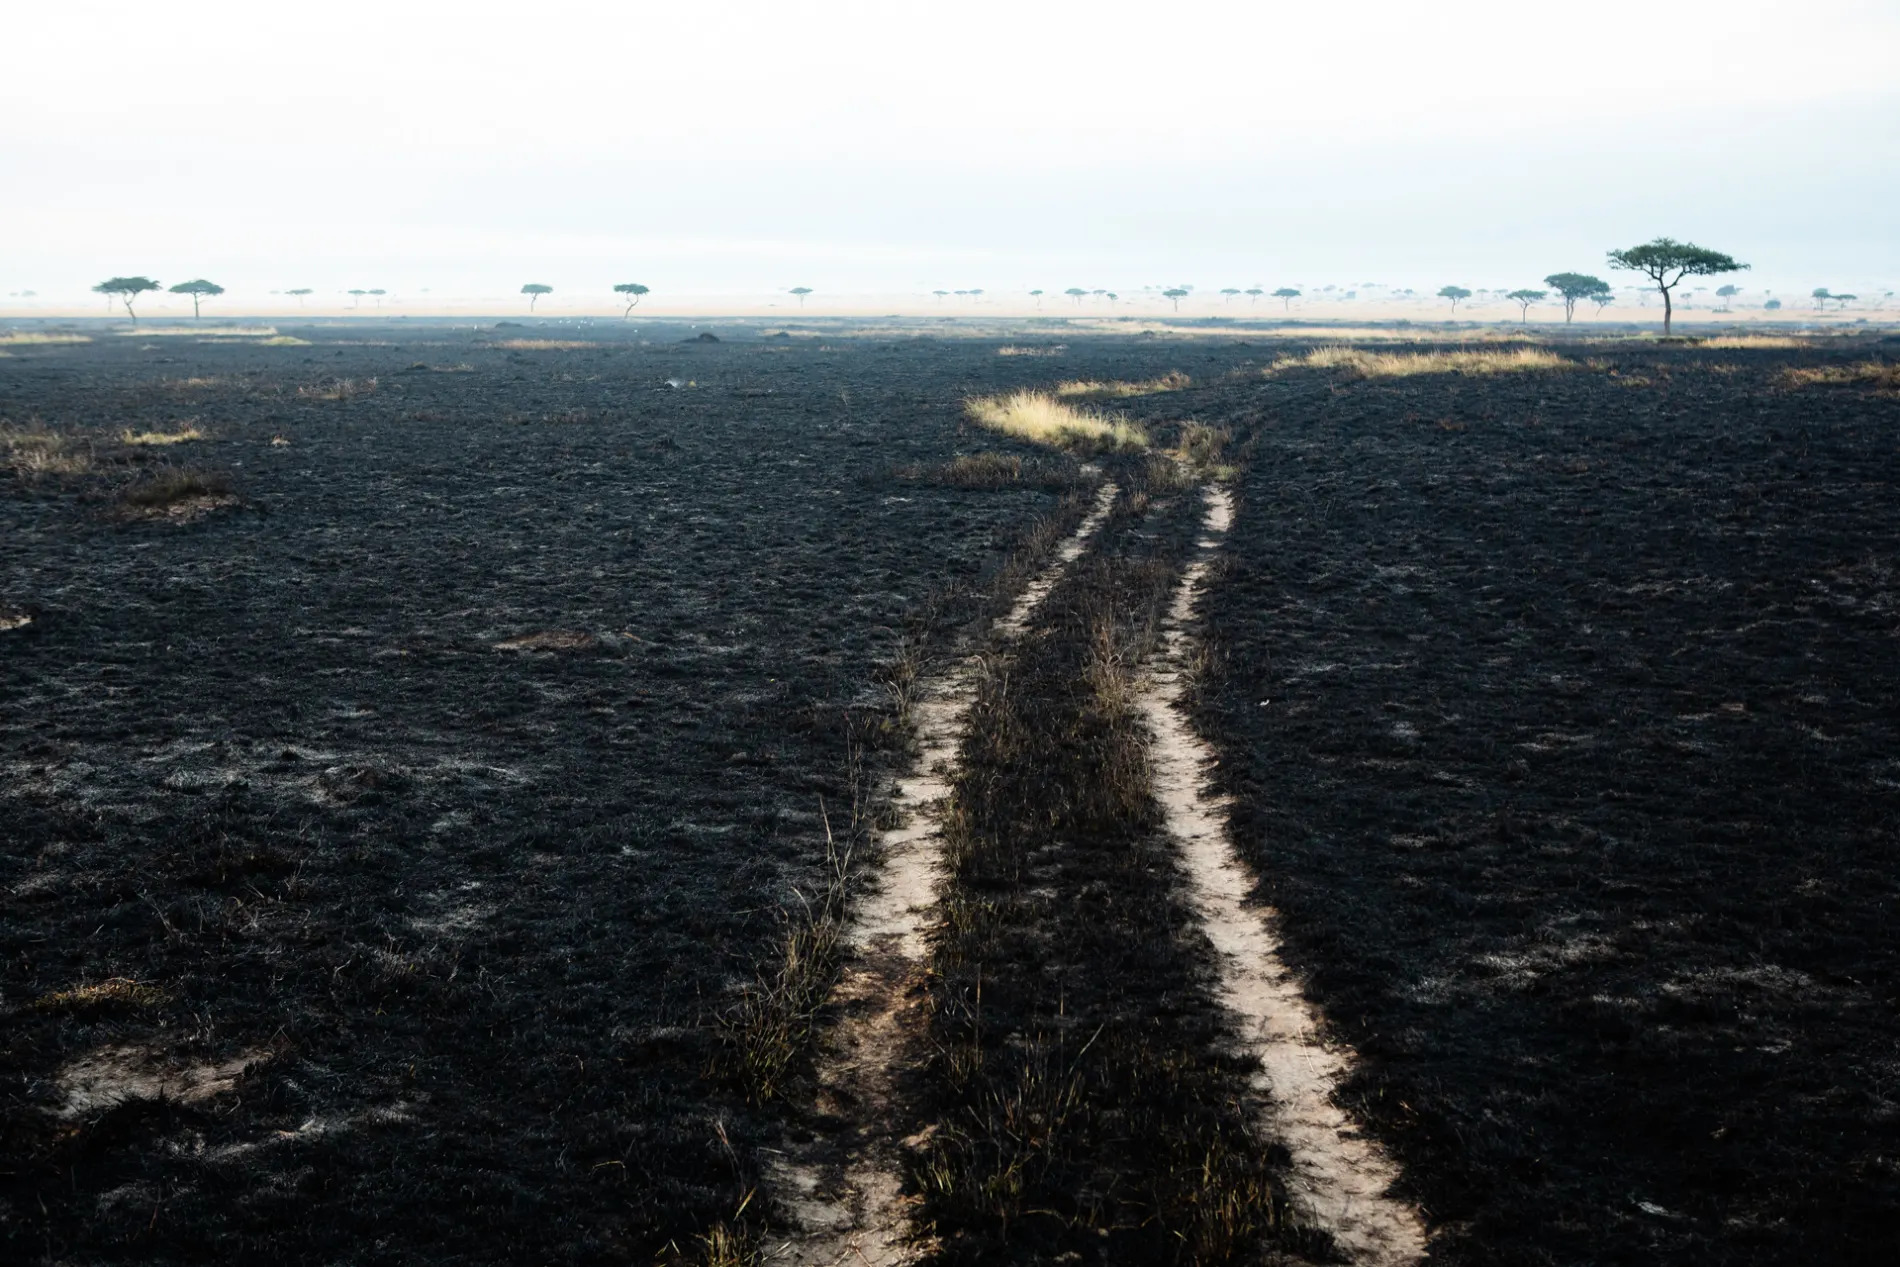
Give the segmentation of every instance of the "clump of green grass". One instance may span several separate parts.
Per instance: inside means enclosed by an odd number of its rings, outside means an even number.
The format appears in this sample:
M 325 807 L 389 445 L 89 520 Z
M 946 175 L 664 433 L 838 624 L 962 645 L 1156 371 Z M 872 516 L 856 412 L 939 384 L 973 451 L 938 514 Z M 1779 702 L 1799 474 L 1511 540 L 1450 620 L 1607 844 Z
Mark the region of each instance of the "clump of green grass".
M 1058 384 L 1055 395 L 1063 398 L 1110 399 L 1135 397 L 1181 390 L 1191 385 L 1190 376 L 1178 371 L 1171 372 L 1150 380 L 1132 381 L 1071 380 Z
M 1456 373 L 1477 375 L 1520 372 L 1545 372 L 1574 368 L 1575 362 L 1547 349 L 1532 346 L 1503 349 L 1462 349 L 1423 352 L 1383 353 L 1342 345 L 1327 345 L 1310 350 L 1304 355 L 1277 359 L 1268 370 L 1269 374 L 1296 368 L 1344 370 L 1361 377 L 1373 378 Z
M 121 491 L 120 498 L 127 506 L 140 511 L 164 511 L 196 500 L 229 497 L 232 487 L 229 477 L 225 473 L 184 468 L 165 467 L 157 470 Z
M 1007 394 L 973 398 L 966 402 L 966 410 L 973 419 L 986 428 L 1046 446 L 1087 453 L 1139 452 L 1148 448 L 1150 441 L 1145 431 L 1123 417 L 1103 414 L 1070 405 L 1045 392 L 1021 391 Z

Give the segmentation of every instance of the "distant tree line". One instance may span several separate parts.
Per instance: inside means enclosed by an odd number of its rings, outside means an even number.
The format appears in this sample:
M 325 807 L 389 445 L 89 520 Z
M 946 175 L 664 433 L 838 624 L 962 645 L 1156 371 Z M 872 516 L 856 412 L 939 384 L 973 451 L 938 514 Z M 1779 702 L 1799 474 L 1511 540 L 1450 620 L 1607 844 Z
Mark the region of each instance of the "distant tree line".
M 1662 297 L 1665 334 L 1672 332 L 1676 288 L 1686 279 L 1742 271 L 1751 267 L 1726 254 L 1663 236 L 1640 245 L 1607 252 L 1610 267 L 1642 274 Z M 1444 285 L 1435 294 L 1449 302 L 1452 314 L 1476 293 L 1500 294 L 1519 305 L 1521 322 L 1528 324 L 1529 309 L 1554 293 L 1563 305 L 1565 323 L 1572 323 L 1578 301 L 1593 302 L 1598 314 L 1614 300 L 1611 285 L 1593 274 L 1558 271 L 1543 278 L 1543 288 L 1521 288 L 1507 292 L 1477 292 L 1460 285 Z M 142 295 L 162 289 L 159 282 L 141 274 L 108 278 L 91 289 L 123 304 L 128 316 L 137 323 L 136 304 Z M 190 297 L 195 320 L 201 317 L 202 301 L 224 294 L 226 288 L 208 279 L 199 278 L 169 286 L 169 292 Z M 1264 293 L 1283 300 L 1283 311 L 1305 293 L 1298 287 L 1284 286 L 1269 292 L 1259 286 L 1221 288 L 1218 292 L 1228 304 L 1243 293 L 1255 304 Z M 615 283 L 611 290 L 626 302 L 622 315 L 628 317 L 651 288 L 642 283 Z M 1818 311 L 1833 301 L 1843 310 L 1858 296 L 1821 287 L 1810 292 Z M 1191 285 L 1144 288 L 1156 292 L 1178 312 L 1181 301 L 1194 293 Z M 1078 305 L 1092 295 L 1118 302 L 1117 292 L 1071 286 L 1060 292 Z M 553 292 L 553 286 L 532 281 L 520 287 L 533 313 L 540 298 Z M 931 291 L 939 303 L 951 295 L 975 298 L 986 293 L 980 288 Z M 1740 289 L 1730 283 L 1715 290 L 1725 312 Z M 357 307 L 365 294 L 380 301 L 387 291 L 376 288 L 347 290 Z M 812 287 L 798 286 L 787 290 L 803 307 Z M 282 292 L 297 297 L 300 305 L 314 290 L 304 286 Z M 1762 306 L 1770 312 L 1781 309 L 1781 300 L 1770 297 Z M 1039 288 L 1027 291 L 1040 308 L 1045 291 Z M 1337 288 L 1328 284 L 1321 291 L 1330 296 Z M 1346 290 L 1344 298 L 1356 298 L 1357 290 Z M 1410 289 L 1391 293 L 1411 295 Z

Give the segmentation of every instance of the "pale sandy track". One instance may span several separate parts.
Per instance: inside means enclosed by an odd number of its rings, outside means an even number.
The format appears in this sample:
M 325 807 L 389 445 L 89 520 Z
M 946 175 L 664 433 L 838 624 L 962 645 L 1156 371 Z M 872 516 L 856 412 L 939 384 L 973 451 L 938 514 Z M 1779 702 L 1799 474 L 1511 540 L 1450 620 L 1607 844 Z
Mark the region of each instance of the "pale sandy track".
M 829 1000 L 840 1016 L 820 1058 L 818 1110 L 852 1124 L 843 1173 L 822 1163 L 816 1146 L 768 1156 L 767 1178 L 773 1198 L 799 1224 L 802 1234 L 770 1247 L 769 1261 L 813 1267 L 847 1264 L 881 1267 L 913 1261 L 907 1203 L 901 1193 L 901 1142 L 891 1132 L 895 1077 L 924 1021 L 919 1012 L 926 950 L 924 932 L 936 900 L 943 848 L 941 814 L 976 687 L 979 664 L 971 658 L 921 682 L 913 712 L 919 753 L 912 771 L 898 782 L 892 807 L 901 826 L 881 835 L 879 885 L 860 902 L 847 936 L 852 956 Z M 1034 613 L 1106 519 L 1119 490 L 1105 482 L 1089 515 L 1059 547 L 1054 558 L 1027 584 L 1009 613 L 995 623 L 994 633 L 1006 639 L 1021 635 Z
M 1354 1264 L 1399 1267 L 1421 1261 L 1427 1243 L 1417 1208 L 1389 1195 L 1399 1170 L 1332 1099 L 1350 1068 L 1353 1054 L 1320 1038 L 1320 1019 L 1282 960 L 1272 910 L 1248 903 L 1255 877 L 1233 848 L 1219 803 L 1205 792 L 1205 776 L 1213 755 L 1189 725 L 1180 677 L 1191 647 L 1189 623 L 1212 559 L 1232 521 L 1232 499 L 1224 489 L 1208 487 L 1202 538 L 1171 602 L 1155 670 L 1141 695 L 1140 709 L 1153 736 L 1155 791 L 1188 872 L 1190 901 L 1220 958 L 1220 999 L 1239 1023 L 1243 1040 L 1262 1065 L 1256 1082 L 1266 1105 L 1261 1135 L 1285 1144 L 1292 1156 L 1290 1195 L 1305 1217 L 1329 1233 Z

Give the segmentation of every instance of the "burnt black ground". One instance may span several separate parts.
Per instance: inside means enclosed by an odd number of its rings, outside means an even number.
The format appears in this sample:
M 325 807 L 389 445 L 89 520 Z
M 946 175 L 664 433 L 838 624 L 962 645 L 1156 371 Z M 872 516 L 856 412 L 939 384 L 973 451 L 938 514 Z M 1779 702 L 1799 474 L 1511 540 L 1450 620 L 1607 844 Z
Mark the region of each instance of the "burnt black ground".
M 1063 337 L 1062 358 L 998 358 L 993 343 L 861 337 L 680 347 L 681 328 L 558 330 L 602 348 L 509 351 L 484 333 L 396 327 L 298 330 L 313 346 L 269 348 L 142 336 L 0 359 L 0 419 L 98 437 L 105 476 L 24 481 L 0 472 L 0 600 L 38 618 L 0 638 L 0 1248 L 25 1261 L 616 1262 L 682 1244 L 735 1209 L 772 1122 L 709 1074 L 718 1011 L 774 943 L 780 908 L 823 868 L 816 797 L 843 798 L 847 715 L 878 716 L 877 670 L 911 620 L 952 626 L 1055 491 L 973 492 L 890 478 L 893 469 L 999 443 L 958 432 L 963 393 L 1183 369 L 1204 385 L 1127 408 L 1236 426 L 1254 444 L 1228 566 L 1207 607 L 1218 656 L 1201 698 L 1239 827 L 1321 1006 L 1368 1057 L 1356 1095 L 1434 1218 L 1444 1262 L 1888 1262 L 1896 1227 L 1894 475 L 1896 402 L 1850 388 L 1783 391 L 1782 365 L 1868 355 L 1866 345 L 1800 353 L 1631 348 L 1572 375 L 1358 384 L 1306 372 L 1258 381 L 1268 346 Z M 201 1104 L 52 1118 L 64 1063 L 113 1043 L 195 1058 L 274 1052 L 234 1093 Z M 225 469 L 247 505 L 184 524 L 121 521 L 108 495 L 125 462 Z M 52 992 L 117 975 L 156 984 L 168 1002 L 77 1011 L 33 1006 Z M 195 419 L 211 438 L 165 454 L 114 447 L 111 434 Z M 578 652 L 500 652 L 495 642 L 548 630 L 590 634 Z M 343 401 L 296 393 L 375 376 L 375 391 Z
M 1351 1095 L 1406 1162 L 1446 1263 L 1889 1263 L 1900 1259 L 1900 636 L 1900 399 L 1841 388 L 1784 389 L 1785 352 L 1685 349 L 1615 354 L 1608 372 L 1349 383 L 1310 372 L 1219 395 L 1203 407 L 1250 422 L 1254 449 L 1230 556 L 1207 606 L 1219 667 L 1204 686 L 1203 721 L 1219 740 L 1235 826 L 1324 1012 L 1367 1058 Z
M 36 612 L 34 624 L 0 636 L 0 973 L 5 1257 L 101 1262 L 273 1257 L 296 1262 L 623 1261 L 693 1237 L 740 1202 L 753 1118 L 707 1074 L 715 1014 L 771 947 L 781 907 L 824 866 L 818 798 L 845 799 L 847 717 L 885 706 L 874 672 L 928 594 L 981 584 L 1055 492 L 971 492 L 889 479 L 890 470 L 993 444 L 959 433 L 962 394 L 1042 367 L 996 357 L 993 344 L 678 345 L 686 331 L 604 332 L 604 348 L 511 352 L 485 333 L 357 329 L 297 348 L 122 337 L 0 361 L 0 416 L 98 440 L 103 461 L 173 461 L 228 470 L 247 506 L 185 524 L 120 522 L 106 494 L 123 473 L 66 481 L 0 479 L 1 601 Z M 267 1048 L 278 1054 L 230 1096 L 196 1107 L 51 1119 L 64 1063 L 107 1044 L 151 1045 L 183 1061 Z M 36 1010 L 48 993 L 113 977 L 137 977 L 170 998 L 157 1008 Z M 163 452 L 113 450 L 111 435 L 193 420 L 210 438 Z M 581 651 L 501 651 L 495 642 L 543 631 L 583 631 L 596 641 Z M 343 401 L 296 394 L 375 377 L 375 390 Z

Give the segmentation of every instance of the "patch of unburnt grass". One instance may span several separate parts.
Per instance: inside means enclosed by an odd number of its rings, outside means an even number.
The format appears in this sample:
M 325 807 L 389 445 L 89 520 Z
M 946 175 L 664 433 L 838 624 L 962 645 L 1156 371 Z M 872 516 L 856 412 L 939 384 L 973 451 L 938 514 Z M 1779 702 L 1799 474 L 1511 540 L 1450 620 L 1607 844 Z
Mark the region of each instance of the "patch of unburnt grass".
M 374 392 L 379 384 L 376 377 L 358 379 L 352 378 L 331 379 L 320 383 L 297 387 L 296 394 L 299 399 L 327 401 L 348 401 Z
M 1465 348 L 1419 352 L 1377 352 L 1345 345 L 1325 345 L 1299 355 L 1277 359 L 1266 372 L 1272 374 L 1300 368 L 1344 371 L 1362 378 L 1406 377 L 1429 374 L 1453 374 L 1482 375 L 1510 373 L 1559 371 L 1576 367 L 1576 362 L 1546 348 L 1530 346 L 1507 348 Z
M 120 438 L 124 444 L 136 446 L 166 446 L 202 440 L 205 438 L 205 433 L 195 426 L 189 426 L 174 432 L 152 431 L 138 432 L 128 429 L 122 431 Z
M 979 682 L 947 822 L 948 868 L 931 954 L 932 1057 L 919 1082 L 923 1125 L 911 1159 L 921 1229 L 939 1243 L 942 1261 L 954 1263 L 1050 1261 L 1251 1262 L 1270 1252 L 1324 1255 L 1324 1238 L 1294 1223 L 1279 1176 L 1285 1154 L 1254 1139 L 1247 1075 L 1210 993 L 1209 948 L 1197 937 L 1151 787 L 1145 733 L 1134 709 L 1135 675 L 1155 632 L 1194 526 L 1195 501 L 1155 487 L 1110 520 L 1101 553 L 1078 565 L 1047 601 L 1045 627 Z
M 1179 371 L 1171 371 L 1154 379 L 1139 381 L 1072 380 L 1059 383 L 1055 390 L 1056 396 L 1067 399 L 1117 399 L 1151 395 L 1182 390 L 1190 386 L 1192 381 L 1188 375 Z
M 916 484 L 978 490 L 994 490 L 1010 488 L 1034 488 L 1065 490 L 1079 487 L 1086 481 L 1074 463 L 1061 460 L 1027 459 L 1020 455 L 983 451 L 959 456 L 943 463 L 902 467 L 893 473 L 898 480 Z
M 167 1001 L 166 993 L 156 986 L 128 978 L 112 978 L 104 981 L 47 993 L 34 1000 L 34 1009 L 44 1012 L 84 1012 L 111 1007 L 139 1008 L 156 1006 Z
M 843 843 L 836 839 L 826 815 L 827 875 L 815 893 L 798 892 L 794 903 L 781 911 L 782 930 L 775 953 L 760 966 L 755 977 L 721 1018 L 722 1041 L 716 1054 L 717 1070 L 741 1087 L 750 1100 L 761 1105 L 783 1097 L 807 1072 L 822 1006 L 837 979 L 854 855 L 865 827 L 855 806 Z
M 1071 405 L 1046 392 L 1020 391 L 998 395 L 972 398 L 966 402 L 966 411 L 980 426 L 1030 442 L 1084 454 L 1136 452 L 1147 448 L 1150 440 L 1140 426 L 1119 415 L 1111 415 Z
M 228 473 L 205 469 L 164 466 L 153 469 L 119 490 L 118 501 L 128 513 L 144 516 L 188 517 L 204 511 L 236 502 Z
M 41 425 L 17 426 L 0 425 L 0 465 L 24 480 L 33 481 L 41 478 L 86 475 L 94 469 L 94 456 L 91 446 L 72 436 L 53 431 Z
M 1871 359 L 1850 365 L 1790 368 L 1783 373 L 1782 381 L 1785 386 L 1795 388 L 1822 386 L 1860 386 L 1883 392 L 1900 392 L 1900 363 Z
M 83 344 L 92 342 L 89 336 L 68 333 L 25 331 L 0 332 L 0 348 L 27 347 L 40 347 Z

